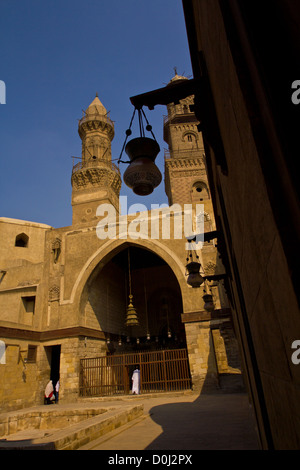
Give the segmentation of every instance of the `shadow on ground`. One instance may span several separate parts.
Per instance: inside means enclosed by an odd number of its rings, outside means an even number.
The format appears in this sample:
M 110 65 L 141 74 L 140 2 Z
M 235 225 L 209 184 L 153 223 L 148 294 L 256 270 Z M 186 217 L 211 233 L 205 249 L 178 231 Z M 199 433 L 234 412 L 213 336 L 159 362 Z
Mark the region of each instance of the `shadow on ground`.
M 147 446 L 146 450 L 247 450 L 259 450 L 260 448 L 253 411 L 245 392 L 237 393 L 202 393 L 194 401 L 190 402 L 175 402 L 152 407 L 149 411 L 152 420 L 162 428 L 162 433 Z

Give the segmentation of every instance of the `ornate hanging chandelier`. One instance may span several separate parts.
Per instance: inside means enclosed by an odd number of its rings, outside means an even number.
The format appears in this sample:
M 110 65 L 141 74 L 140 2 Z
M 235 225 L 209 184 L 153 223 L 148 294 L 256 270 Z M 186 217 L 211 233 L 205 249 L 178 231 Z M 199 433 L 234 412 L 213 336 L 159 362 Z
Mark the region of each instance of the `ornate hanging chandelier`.
M 135 309 L 132 302 L 133 296 L 131 290 L 131 280 L 130 259 L 130 252 L 128 247 L 128 266 L 129 286 L 129 303 L 126 312 L 126 326 L 129 327 L 135 326 L 139 326 L 139 323 L 136 310 Z

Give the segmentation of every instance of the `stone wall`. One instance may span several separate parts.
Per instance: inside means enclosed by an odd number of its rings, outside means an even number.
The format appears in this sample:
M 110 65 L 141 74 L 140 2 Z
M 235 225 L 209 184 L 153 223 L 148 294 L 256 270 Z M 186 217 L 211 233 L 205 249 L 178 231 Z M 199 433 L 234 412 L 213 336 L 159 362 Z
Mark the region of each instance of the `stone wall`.
M 38 360 L 33 362 L 26 362 L 28 349 L 28 342 L 18 340 L 14 341 L 11 340 L 7 341 L 4 338 L 5 348 L 5 363 L 0 363 L 0 408 L 1 412 L 7 411 L 11 409 L 18 409 L 23 407 L 36 405 L 39 401 L 38 391 L 39 387 L 39 373 Z
M 194 0 L 193 11 L 197 33 L 190 37 L 191 47 L 198 52 L 193 58 L 195 71 L 199 65 L 200 56 L 206 65 L 213 96 L 219 129 L 225 153 L 225 160 L 211 139 L 210 155 L 211 187 L 215 195 L 215 210 L 219 220 L 219 226 L 223 230 L 229 257 L 229 265 L 233 278 L 232 283 L 233 315 L 239 340 L 242 347 L 247 380 L 257 416 L 263 447 L 273 446 L 277 449 L 299 449 L 299 400 L 300 368 L 291 362 L 291 344 L 299 337 L 300 327 L 299 307 L 285 253 L 291 253 L 291 246 L 284 246 L 282 242 L 290 228 L 280 197 L 284 195 L 270 177 L 279 161 L 278 155 L 281 151 L 281 164 L 274 172 L 280 183 L 287 177 L 284 149 L 280 147 L 274 117 L 269 106 L 269 89 L 264 89 L 267 70 L 260 76 L 263 61 L 255 62 L 255 50 L 251 50 L 251 39 L 241 18 L 232 14 L 231 8 L 233 4 L 235 13 L 240 9 L 239 1 L 223 7 L 226 11 L 225 16 L 217 0 Z M 259 5 L 249 3 L 249 7 L 261 22 Z M 286 179 L 286 201 L 292 201 L 294 196 Z M 263 11 L 268 22 L 276 29 L 269 17 L 270 10 Z M 218 130 L 216 125 L 213 131 L 217 136 Z M 202 112 L 200 104 L 196 114 Z M 269 45 L 273 47 L 271 35 Z M 278 218 L 280 211 L 284 217 Z M 243 55 L 246 49 L 249 55 Z M 236 40 L 235 33 L 241 42 Z M 297 251 L 298 245 L 292 248 Z M 276 70 L 276 60 L 273 66 Z

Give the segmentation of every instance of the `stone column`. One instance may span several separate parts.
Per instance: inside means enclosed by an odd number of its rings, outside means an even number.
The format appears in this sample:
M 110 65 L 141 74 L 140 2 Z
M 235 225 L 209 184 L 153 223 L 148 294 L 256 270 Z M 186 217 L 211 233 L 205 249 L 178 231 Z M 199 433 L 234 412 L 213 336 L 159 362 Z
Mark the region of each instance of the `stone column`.
M 193 388 L 194 390 L 205 391 L 211 391 L 219 389 L 219 383 L 218 368 L 213 340 L 212 333 L 212 327 L 216 321 L 224 318 L 224 315 L 228 316 L 230 313 L 229 309 L 220 309 L 212 312 L 208 312 L 204 310 L 195 312 L 182 313 L 182 320 L 185 325 L 189 362 Z
M 193 387 L 193 390 L 214 389 L 217 387 L 217 371 L 211 335 L 210 322 L 200 321 L 185 321 L 186 336 L 190 369 Z

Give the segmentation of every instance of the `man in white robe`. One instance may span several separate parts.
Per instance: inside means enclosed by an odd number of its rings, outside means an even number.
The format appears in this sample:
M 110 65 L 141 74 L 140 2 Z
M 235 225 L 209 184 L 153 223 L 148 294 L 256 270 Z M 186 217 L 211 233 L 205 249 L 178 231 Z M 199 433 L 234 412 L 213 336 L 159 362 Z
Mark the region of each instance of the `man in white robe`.
M 140 392 L 140 371 L 137 366 L 133 373 L 132 378 L 132 394 L 139 394 Z

